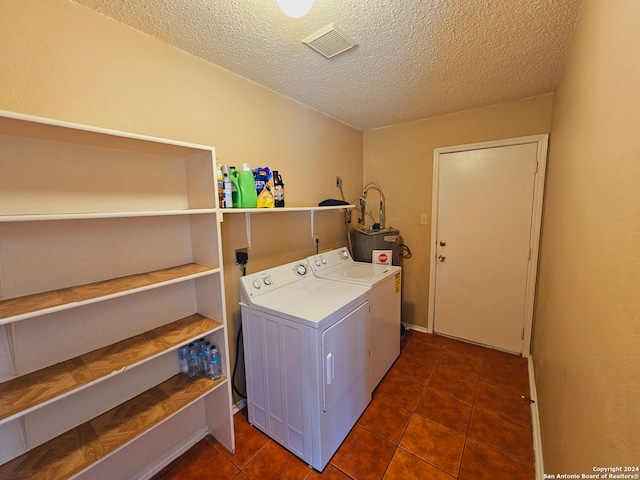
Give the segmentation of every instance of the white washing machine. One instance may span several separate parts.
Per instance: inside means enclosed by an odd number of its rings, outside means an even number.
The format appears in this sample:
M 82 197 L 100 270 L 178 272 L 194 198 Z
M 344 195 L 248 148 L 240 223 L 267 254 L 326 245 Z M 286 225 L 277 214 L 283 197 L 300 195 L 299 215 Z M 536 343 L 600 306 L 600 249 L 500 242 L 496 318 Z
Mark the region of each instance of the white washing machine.
M 241 280 L 241 303 L 249 422 L 317 470 L 322 471 L 372 399 L 368 379 L 369 361 L 369 324 L 368 285 L 344 284 L 314 277 L 306 259 L 245 276 Z
M 371 288 L 369 299 L 371 320 L 370 331 L 371 356 L 370 361 L 370 388 L 372 392 L 398 357 L 400 352 L 401 290 L 401 267 L 381 265 L 354 261 L 345 247 L 308 257 L 308 261 L 316 277 L 346 283 L 367 286 Z

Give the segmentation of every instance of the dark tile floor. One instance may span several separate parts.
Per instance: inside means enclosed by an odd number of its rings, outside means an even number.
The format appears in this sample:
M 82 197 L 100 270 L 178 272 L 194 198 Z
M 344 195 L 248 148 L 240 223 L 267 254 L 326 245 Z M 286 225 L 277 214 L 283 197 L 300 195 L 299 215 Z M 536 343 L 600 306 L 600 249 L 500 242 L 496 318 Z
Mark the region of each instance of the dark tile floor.
M 394 479 L 409 480 L 533 480 L 535 476 L 530 406 L 520 395 L 529 396 L 527 360 L 519 357 L 439 336 L 408 331 L 402 341 L 401 355 L 375 391 L 372 401 L 323 472 L 319 473 L 247 423 L 246 409 L 235 415 L 236 454 L 232 455 L 211 437 L 205 438 L 154 478 L 158 480 L 180 479 L 255 480 L 312 480 L 320 478 L 331 480 L 390 480 Z

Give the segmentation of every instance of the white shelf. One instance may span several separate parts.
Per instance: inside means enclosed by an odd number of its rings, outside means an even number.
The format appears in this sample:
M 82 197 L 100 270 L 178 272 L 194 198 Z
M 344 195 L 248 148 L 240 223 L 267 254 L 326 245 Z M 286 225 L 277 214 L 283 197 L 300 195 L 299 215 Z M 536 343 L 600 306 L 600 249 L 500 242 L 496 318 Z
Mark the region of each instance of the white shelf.
M 349 203 L 348 205 L 330 206 L 321 206 L 299 207 L 268 208 L 226 208 L 220 210 L 225 214 L 247 213 L 252 214 L 273 213 L 296 212 L 304 212 L 308 211 L 312 212 L 317 211 L 347 209 L 351 209 L 355 206 Z
M 132 151 L 157 154 L 158 153 L 166 153 L 184 156 L 206 150 L 211 150 L 209 146 L 160 138 L 156 137 L 79 124 L 47 118 L 33 116 L 16 112 L 0 110 L 0 134 L 43 140 L 52 140 L 58 142 L 69 143 L 107 148 L 114 148 L 125 151 Z
M 0 215 L 0 222 L 50 221 L 63 220 L 81 220 L 92 219 L 115 218 L 149 217 L 162 216 L 197 215 L 216 213 L 219 210 L 211 208 L 212 209 L 196 209 L 174 210 L 141 211 L 121 212 L 100 212 L 78 213 L 35 214 L 17 215 Z
M 251 215 L 258 214 L 269 214 L 295 212 L 310 212 L 310 233 L 312 241 L 315 237 L 314 222 L 314 213 L 320 211 L 325 211 L 350 209 L 354 208 L 354 205 L 348 204 L 349 205 L 329 206 L 299 207 L 267 208 L 229 208 L 219 210 L 225 214 L 239 214 L 244 213 L 245 217 L 247 244 L 248 248 L 251 249 L 252 242 L 251 227 Z

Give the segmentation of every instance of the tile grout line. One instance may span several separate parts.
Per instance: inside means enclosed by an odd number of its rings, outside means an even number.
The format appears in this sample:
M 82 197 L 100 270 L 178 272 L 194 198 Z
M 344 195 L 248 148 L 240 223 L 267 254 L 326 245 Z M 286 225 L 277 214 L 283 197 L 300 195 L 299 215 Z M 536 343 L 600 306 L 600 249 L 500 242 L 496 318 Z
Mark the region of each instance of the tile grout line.
M 473 440 L 488 446 L 503 453 L 521 460 L 525 461 L 529 463 L 533 463 L 528 460 L 523 458 L 512 452 L 507 451 L 500 447 L 489 443 L 483 440 L 472 435 L 467 434 L 467 437 L 469 437 Z M 474 403 L 473 410 L 476 409 L 476 405 Z M 488 410 L 496 413 L 500 413 L 492 410 Z M 527 425 L 521 422 L 517 422 L 523 425 Z M 477 407 L 482 410 L 484 407 Z M 508 419 L 512 419 L 511 417 L 507 417 Z M 473 411 L 472 414 L 473 417 Z M 518 420 L 513 420 L 516 421 Z
M 467 434 L 465 434 L 464 442 L 461 456 L 460 461 L 458 468 L 458 471 L 455 477 L 458 480 L 459 480 L 460 474 L 461 472 L 465 454 L 467 450 L 467 442 L 469 438 L 468 432 L 470 424 L 471 419 L 470 418 L 469 423 L 469 424 L 467 428 Z

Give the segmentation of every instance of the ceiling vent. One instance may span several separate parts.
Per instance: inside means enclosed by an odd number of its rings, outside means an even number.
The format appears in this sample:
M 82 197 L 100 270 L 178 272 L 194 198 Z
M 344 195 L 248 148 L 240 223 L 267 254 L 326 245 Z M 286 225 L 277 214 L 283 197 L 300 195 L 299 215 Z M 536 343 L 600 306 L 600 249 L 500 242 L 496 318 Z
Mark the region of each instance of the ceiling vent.
M 331 58 L 352 48 L 357 45 L 351 40 L 332 23 L 316 32 L 302 41 L 304 43 L 327 58 Z

